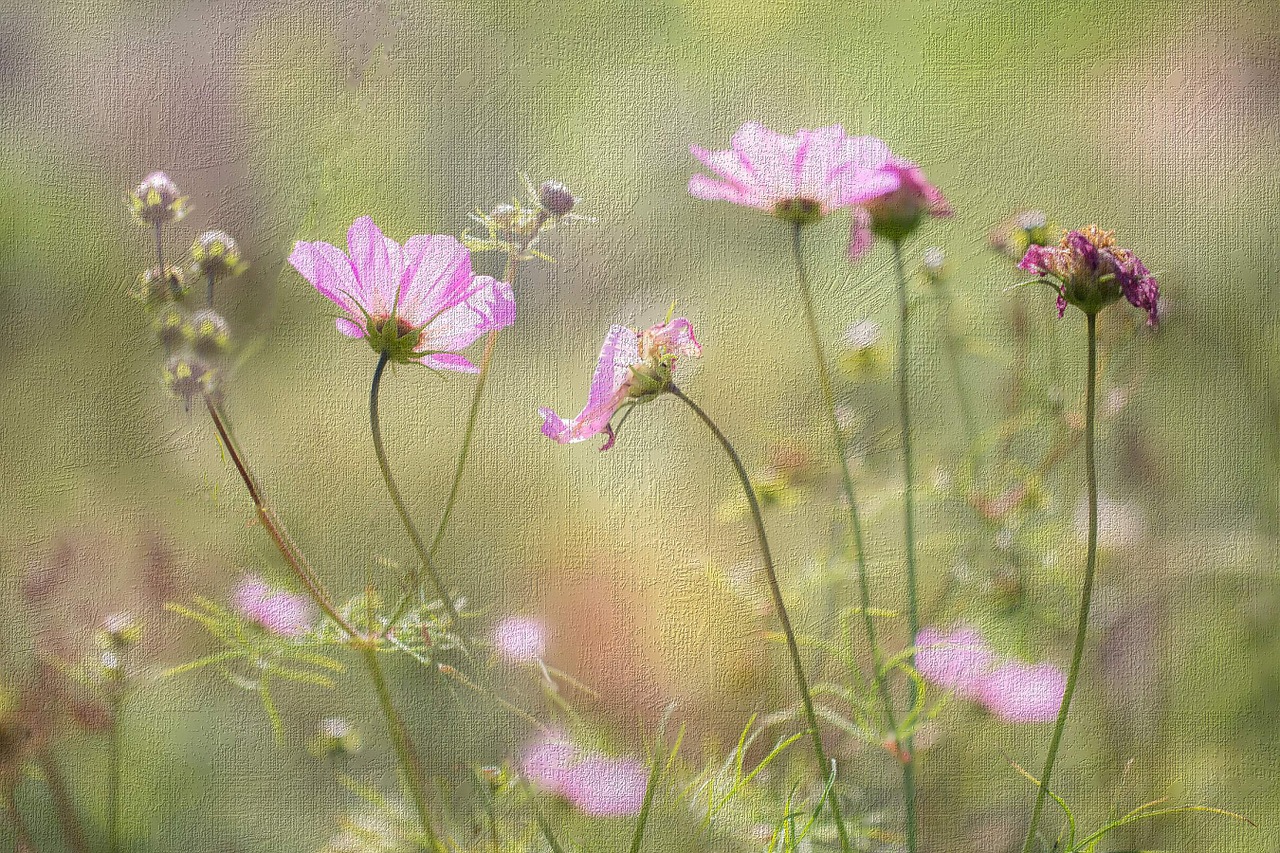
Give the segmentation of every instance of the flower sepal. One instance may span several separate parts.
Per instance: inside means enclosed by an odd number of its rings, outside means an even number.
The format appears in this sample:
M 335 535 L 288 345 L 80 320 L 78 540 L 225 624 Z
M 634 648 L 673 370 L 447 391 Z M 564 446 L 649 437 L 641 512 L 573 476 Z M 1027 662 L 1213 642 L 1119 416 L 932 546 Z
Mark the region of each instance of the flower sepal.
M 821 220 L 824 216 L 821 203 L 815 200 L 801 197 L 794 197 L 781 200 L 774 207 L 774 215 L 786 222 L 797 225 L 805 225 L 815 223 Z

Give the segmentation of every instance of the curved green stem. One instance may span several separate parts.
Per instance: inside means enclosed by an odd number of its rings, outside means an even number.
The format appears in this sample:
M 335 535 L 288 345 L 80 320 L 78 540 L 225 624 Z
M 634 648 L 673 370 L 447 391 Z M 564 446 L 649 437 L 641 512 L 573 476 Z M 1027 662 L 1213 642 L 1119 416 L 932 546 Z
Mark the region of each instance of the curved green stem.
M 897 720 L 887 682 L 882 673 L 883 661 L 873 616 L 869 577 L 866 562 L 865 538 L 853 480 L 843 448 L 844 443 L 836 412 L 834 392 L 820 333 L 814 301 L 803 258 L 802 225 L 796 223 L 792 231 L 792 249 L 810 344 L 818 372 L 820 388 L 834 449 L 837 455 L 853 543 L 864 629 L 872 659 L 872 676 L 881 700 L 888 731 L 897 738 Z M 906 833 L 910 853 L 916 852 L 916 792 L 913 758 L 909 750 L 903 750 L 902 756 Z
M 423 831 L 430 847 L 438 853 L 448 853 L 433 828 L 425 788 L 420 758 L 404 724 L 394 706 L 386 679 L 377 656 L 378 652 L 373 645 L 365 645 L 359 650 L 372 680 L 406 786 L 409 791 Z
M 1026 838 L 1022 849 L 1023 853 L 1030 853 L 1036 834 L 1046 795 L 1064 731 L 1072 698 L 1076 688 L 1087 634 L 1096 569 L 1098 524 L 1098 496 L 1095 454 L 1095 434 L 1097 355 L 1096 314 L 1087 314 L 1088 349 L 1085 427 L 1086 475 L 1089 513 L 1086 564 L 1073 652 L 1064 693 L 1041 777 Z
M 382 377 L 390 357 L 384 352 L 380 357 L 372 379 L 369 401 L 371 435 L 381 474 L 388 492 L 421 562 L 433 584 L 450 617 L 457 619 L 458 613 L 438 573 L 435 569 L 421 535 L 414 524 L 398 487 L 391 472 L 381 433 L 379 411 L 379 392 Z M 416 589 L 419 579 L 416 569 L 412 575 L 411 585 Z
M 110 853 L 117 853 L 121 850 L 120 827 L 122 808 L 121 764 L 123 751 L 123 739 L 122 712 L 125 698 L 124 689 L 121 684 L 117 689 L 111 700 L 111 725 L 107 775 L 108 825 L 109 848 Z
M 671 385 L 667 391 L 687 405 L 709 430 L 721 446 L 732 463 L 750 507 L 752 519 L 775 609 L 784 634 L 821 778 L 825 781 L 834 774 L 822 744 L 821 733 L 798 644 L 781 591 L 758 499 L 740 457 L 731 443 L 711 418 L 676 386 Z M 839 836 L 842 850 L 849 853 L 852 849 L 836 794 L 833 789 L 827 799 Z

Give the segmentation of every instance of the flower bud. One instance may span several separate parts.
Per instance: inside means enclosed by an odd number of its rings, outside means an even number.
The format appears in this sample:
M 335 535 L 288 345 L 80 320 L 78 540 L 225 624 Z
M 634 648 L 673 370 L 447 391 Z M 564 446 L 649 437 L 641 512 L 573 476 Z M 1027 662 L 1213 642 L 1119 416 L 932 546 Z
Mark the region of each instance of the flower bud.
M 937 283 L 943 280 L 945 273 L 945 253 L 942 248 L 934 246 L 925 250 L 922 260 L 924 269 L 927 276 L 932 283 Z
M 157 337 L 167 350 L 171 350 L 183 344 L 186 339 L 186 327 L 188 323 L 188 317 L 185 311 L 177 305 L 172 303 L 167 303 L 160 308 L 153 321 L 153 328 Z
M 132 192 L 129 197 L 129 205 L 135 217 L 145 225 L 158 225 L 175 222 L 181 219 L 187 213 L 187 199 L 181 195 L 177 185 L 163 172 L 157 171 L 148 175 Z
M 577 199 L 563 182 L 548 180 L 541 185 L 538 190 L 538 201 L 542 208 L 553 216 L 560 217 L 570 212 L 576 203 Z
M 184 336 L 197 356 L 207 359 L 215 357 L 223 353 L 229 344 L 230 336 L 229 324 L 221 315 L 211 309 L 203 309 L 192 314 L 183 327 Z
M 97 643 L 105 650 L 118 652 L 138 644 L 142 638 L 142 624 L 130 614 L 124 613 L 118 613 L 107 617 L 102 624 L 97 635 Z
M 180 267 L 168 266 L 163 272 L 158 266 L 149 268 L 140 274 L 136 282 L 129 292 L 130 296 L 149 306 L 155 306 L 165 302 L 179 300 L 187 294 L 187 287 L 185 276 Z
M 217 393 L 216 372 L 204 361 L 190 353 L 169 358 L 165 366 L 163 376 L 165 384 L 171 394 L 184 401 L 185 405 L 189 409 L 193 401 L 206 395 L 213 395 Z
M 243 271 L 245 267 L 236 241 L 224 231 L 210 230 L 202 234 L 192 246 L 191 254 L 195 271 L 202 276 L 211 276 L 215 279 L 235 275 Z
M 361 749 L 362 741 L 359 731 L 348 721 L 338 717 L 330 717 L 321 720 L 315 742 L 316 753 L 323 758 L 344 758 L 355 754 Z

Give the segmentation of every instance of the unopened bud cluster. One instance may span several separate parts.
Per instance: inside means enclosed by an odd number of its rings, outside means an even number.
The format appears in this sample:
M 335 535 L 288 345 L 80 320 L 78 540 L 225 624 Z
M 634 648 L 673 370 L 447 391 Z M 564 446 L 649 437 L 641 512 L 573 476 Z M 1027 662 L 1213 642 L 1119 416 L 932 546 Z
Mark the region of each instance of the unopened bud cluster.
M 533 248 L 540 234 L 560 221 L 583 219 L 572 212 L 579 200 L 565 184 L 558 181 L 549 180 L 536 187 L 525 177 L 525 183 L 528 199 L 522 202 L 518 199 L 497 205 L 487 212 L 477 211 L 471 218 L 485 228 L 486 235 L 463 234 L 463 242 L 472 252 L 495 251 L 515 258 L 536 257 L 547 261 L 552 259 Z
M 246 267 L 236 241 L 223 230 L 207 230 L 196 238 L 185 255 L 175 263 L 167 262 L 164 250 L 164 228 L 181 220 L 190 210 L 186 199 L 165 172 L 152 172 L 128 195 L 128 206 L 138 222 L 154 230 L 156 262 L 141 273 L 130 292 L 150 315 L 152 331 L 165 352 L 162 379 L 169 391 L 189 408 L 195 400 L 219 395 L 221 374 L 231 339 L 229 323 L 213 307 L 216 283 L 243 272 Z

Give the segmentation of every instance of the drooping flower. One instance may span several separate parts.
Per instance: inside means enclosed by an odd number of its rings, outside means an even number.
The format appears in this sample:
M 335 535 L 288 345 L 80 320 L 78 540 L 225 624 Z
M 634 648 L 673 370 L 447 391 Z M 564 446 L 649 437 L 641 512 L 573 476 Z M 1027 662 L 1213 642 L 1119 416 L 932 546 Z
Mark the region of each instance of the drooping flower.
M 546 627 L 541 620 L 528 617 L 513 616 L 501 620 L 495 628 L 492 637 L 493 643 L 499 655 L 505 660 L 512 663 L 527 663 L 543 658 L 546 650 Z
M 567 799 L 583 814 L 595 817 L 621 817 L 635 815 L 641 811 L 650 771 L 643 763 L 631 758 L 616 758 L 595 754 L 584 757 L 572 767 L 564 792 Z
M 259 578 L 250 576 L 243 579 L 232 594 L 232 607 L 246 620 L 256 624 L 268 632 L 284 637 L 300 636 L 309 630 L 312 615 L 309 602 L 304 596 L 273 589 Z
M 879 171 L 890 155 L 886 143 L 870 136 L 849 137 L 839 124 L 811 130 L 802 129 L 793 135 L 779 134 L 754 120 L 744 123 L 733 136 L 730 149 L 714 152 L 692 144 L 689 151 L 713 173 L 714 177 L 698 174 L 690 178 L 688 190 L 695 198 L 723 201 L 759 209 L 793 222 L 812 222 L 836 210 L 862 202 L 894 188 L 893 178 Z
M 1096 224 L 1065 232 L 1057 246 L 1031 245 L 1018 265 L 1020 269 L 1050 278 L 1059 295 L 1057 301 L 1059 317 L 1063 315 L 1068 304 L 1074 305 L 1087 314 L 1094 314 L 1123 296 L 1132 305 L 1148 314 L 1148 325 L 1155 326 L 1158 321 L 1159 286 L 1155 278 L 1131 250 L 1116 245 L 1114 232 L 1101 230 Z
M 863 200 L 860 207 L 853 216 L 849 249 L 849 260 L 855 260 L 865 254 L 876 237 L 896 241 L 907 237 L 917 229 L 925 216 L 946 217 L 951 216 L 951 209 L 939 189 L 930 183 L 918 165 L 908 160 L 891 155 L 877 172 L 884 188 L 873 196 Z
M 680 357 L 699 357 L 701 349 L 688 319 L 676 318 L 641 331 L 617 324 L 610 328 L 600 352 L 590 387 L 587 405 L 576 418 L 566 421 L 549 408 L 540 408 L 538 413 L 544 417 L 542 433 L 561 444 L 580 442 L 604 431 L 607 438 L 602 450 L 612 448 L 614 436 L 610 421 L 623 404 L 643 402 L 654 398 L 670 388 L 673 368 Z
M 996 662 L 996 655 L 979 632 L 971 626 L 962 625 L 949 632 L 941 632 L 933 628 L 924 628 L 917 634 L 915 665 L 922 677 L 935 684 L 952 690 L 956 695 L 970 699 L 978 698 L 986 675 Z
M 349 337 L 364 339 L 375 351 L 401 363 L 417 362 L 431 368 L 476 373 L 479 369 L 458 352 L 489 331 L 503 328 L 514 322 L 515 306 L 510 284 L 473 273 L 469 251 L 455 238 L 442 235 L 418 235 L 409 238 L 403 246 L 384 236 L 369 216 L 356 219 L 348 233 L 348 254 L 325 242 L 297 242 L 288 260 L 313 286 L 347 314 L 335 320 L 338 330 Z
M 1056 665 L 1046 663 L 1032 664 L 1017 661 L 1009 661 L 993 670 L 983 678 L 977 698 L 992 714 L 1011 722 L 1051 722 L 1055 720 L 1061 705 L 1066 685 L 1066 676 Z

